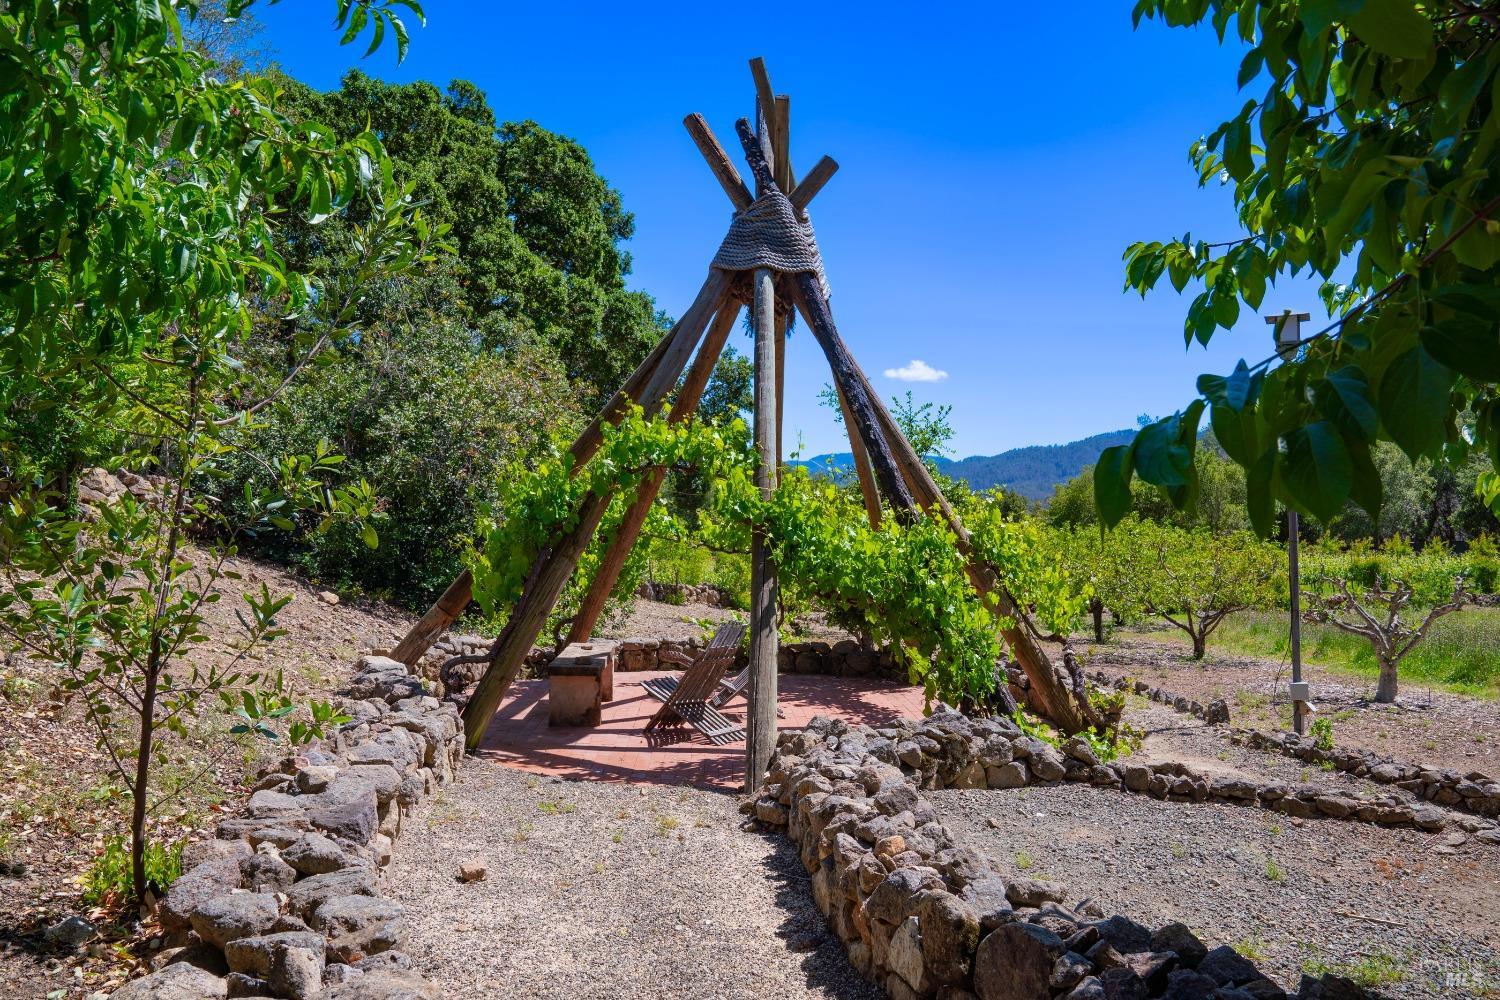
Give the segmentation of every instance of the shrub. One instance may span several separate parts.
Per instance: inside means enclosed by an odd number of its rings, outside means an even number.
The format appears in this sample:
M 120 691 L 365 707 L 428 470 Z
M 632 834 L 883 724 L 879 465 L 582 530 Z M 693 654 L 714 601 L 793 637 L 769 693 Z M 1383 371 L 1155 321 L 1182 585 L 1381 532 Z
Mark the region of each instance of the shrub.
M 136 898 L 129 845 L 125 838 L 116 836 L 107 840 L 101 853 L 93 861 L 84 878 L 84 900 L 91 905 L 101 905 L 115 899 Z M 152 839 L 144 847 L 145 889 L 160 898 L 181 874 L 184 842 L 180 841 L 168 845 Z

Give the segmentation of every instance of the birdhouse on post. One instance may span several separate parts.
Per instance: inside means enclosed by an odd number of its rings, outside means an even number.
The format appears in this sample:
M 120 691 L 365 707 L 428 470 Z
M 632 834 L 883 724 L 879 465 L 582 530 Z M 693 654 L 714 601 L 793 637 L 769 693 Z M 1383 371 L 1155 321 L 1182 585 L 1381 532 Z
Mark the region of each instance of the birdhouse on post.
M 1284 359 L 1288 359 L 1295 354 L 1302 341 L 1300 330 L 1302 323 L 1310 320 L 1310 313 L 1294 313 L 1287 310 L 1279 315 L 1265 317 L 1267 324 L 1275 326 L 1274 337 L 1277 353 Z

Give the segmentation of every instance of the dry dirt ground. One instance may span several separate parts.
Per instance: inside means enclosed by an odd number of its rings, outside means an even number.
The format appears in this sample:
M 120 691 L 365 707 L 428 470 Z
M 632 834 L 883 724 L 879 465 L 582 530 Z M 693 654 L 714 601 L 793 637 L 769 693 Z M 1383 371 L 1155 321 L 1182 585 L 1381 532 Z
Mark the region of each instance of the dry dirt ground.
M 1500 996 L 1500 848 L 1473 840 L 1458 830 L 1438 834 L 1329 820 L 1298 820 L 1260 809 L 1217 803 L 1177 803 L 1092 786 L 1063 786 L 1005 791 L 947 791 L 930 793 L 949 826 L 1006 870 L 1056 880 L 1071 888 L 1070 903 L 1092 896 L 1108 912 L 1122 912 L 1150 925 L 1181 919 L 1212 944 L 1230 944 L 1258 962 L 1284 986 L 1294 988 L 1303 970 L 1330 967 L 1376 980 L 1378 992 L 1394 997 Z M 1390 791 L 1390 787 L 1231 743 L 1220 731 L 1189 716 L 1132 695 L 1124 719 L 1145 737 L 1132 759 L 1181 761 L 1207 773 L 1289 783 L 1309 782 L 1359 795 Z
M 1500 701 L 1471 698 L 1407 685 L 1394 706 L 1373 703 L 1374 683 L 1309 664 L 1304 667 L 1304 678 L 1312 683 L 1319 714 L 1333 721 L 1335 741 L 1341 746 L 1359 747 L 1408 761 L 1500 775 Z M 1291 667 L 1282 661 L 1217 653 L 1211 648 L 1203 661 L 1191 661 L 1183 644 L 1127 634 L 1102 645 L 1082 644 L 1081 659 L 1088 670 L 1102 670 L 1112 677 L 1128 676 L 1205 703 L 1220 697 L 1228 704 L 1233 725 L 1249 728 L 1286 729 L 1291 713 L 1286 697 Z
M 469 761 L 458 780 L 409 822 L 388 877 L 391 893 L 409 906 L 412 936 L 408 949 L 421 968 L 456 998 L 489 998 L 502 986 L 512 996 L 553 1000 L 605 1000 L 664 997 L 739 1000 L 766 997 L 859 1000 L 884 996 L 855 973 L 812 902 L 807 874 L 785 837 L 742 833 L 734 796 L 682 787 L 565 781 L 529 775 L 478 759 Z M 460 885 L 458 866 L 474 859 L 486 866 L 485 880 Z
M 114 952 L 114 945 L 132 934 L 128 919 L 110 926 L 103 911 L 90 911 L 82 897 L 81 879 L 107 838 L 121 834 L 129 798 L 77 700 L 69 701 L 54 670 L 24 656 L 8 655 L 0 675 L 0 895 L 0 998 L 85 997 L 118 981 L 130 959 Z M 267 647 L 247 666 L 270 672 L 281 671 L 295 697 L 326 697 L 340 683 L 360 648 L 387 644 L 405 629 L 412 617 L 384 605 L 341 603 L 333 607 L 318 596 L 321 589 L 268 564 L 236 558 L 227 566 L 242 578 L 223 582 L 221 602 L 205 606 L 211 642 L 197 651 L 199 665 L 226 664 L 232 659 L 231 643 L 240 630 L 233 613 L 242 593 L 265 585 L 274 593 L 295 595 L 278 617 L 288 634 Z M 228 735 L 226 717 L 207 704 L 205 713 L 191 723 L 193 744 L 179 744 L 159 776 L 159 788 L 209 769 L 203 779 L 159 810 L 153 836 L 165 842 L 208 835 L 222 810 L 235 808 L 244 795 L 244 779 L 262 755 L 277 749 Z M 60 918 L 77 913 L 92 916 L 105 930 L 89 951 L 71 955 L 48 947 L 40 933 Z

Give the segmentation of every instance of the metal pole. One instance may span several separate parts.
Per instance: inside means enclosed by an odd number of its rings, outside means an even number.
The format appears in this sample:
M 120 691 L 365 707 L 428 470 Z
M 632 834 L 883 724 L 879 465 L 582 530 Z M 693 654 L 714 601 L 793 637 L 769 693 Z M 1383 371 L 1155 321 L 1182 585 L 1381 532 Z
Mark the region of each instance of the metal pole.
M 1290 626 L 1293 714 L 1292 721 L 1294 732 L 1300 735 L 1304 732 L 1306 698 L 1306 690 L 1302 680 L 1301 660 L 1299 555 L 1298 551 L 1299 517 L 1296 511 L 1289 508 L 1287 513 L 1288 533 L 1290 604 L 1291 619 Z

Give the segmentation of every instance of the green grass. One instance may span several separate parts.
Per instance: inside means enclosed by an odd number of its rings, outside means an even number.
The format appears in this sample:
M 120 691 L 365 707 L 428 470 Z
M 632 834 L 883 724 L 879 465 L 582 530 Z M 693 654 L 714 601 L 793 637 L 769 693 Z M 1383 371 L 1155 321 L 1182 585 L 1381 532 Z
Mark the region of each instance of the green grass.
M 1473 608 L 1439 619 L 1424 642 L 1406 657 L 1399 666 L 1402 686 L 1431 687 L 1465 695 L 1495 699 L 1500 697 L 1500 608 Z M 1210 639 L 1210 649 L 1277 658 L 1289 656 L 1289 624 L 1285 613 L 1249 611 L 1230 616 Z M 1368 641 L 1323 625 L 1304 624 L 1301 632 L 1304 662 L 1374 680 L 1379 667 Z M 1417 618 L 1415 611 L 1406 618 Z
M 1315 956 L 1305 960 L 1302 965 L 1303 971 L 1311 976 L 1319 977 L 1326 973 L 1330 973 L 1347 978 L 1368 989 L 1399 983 L 1408 978 L 1409 971 L 1405 962 L 1391 952 L 1378 949 L 1369 954 L 1346 962 L 1329 962 Z

